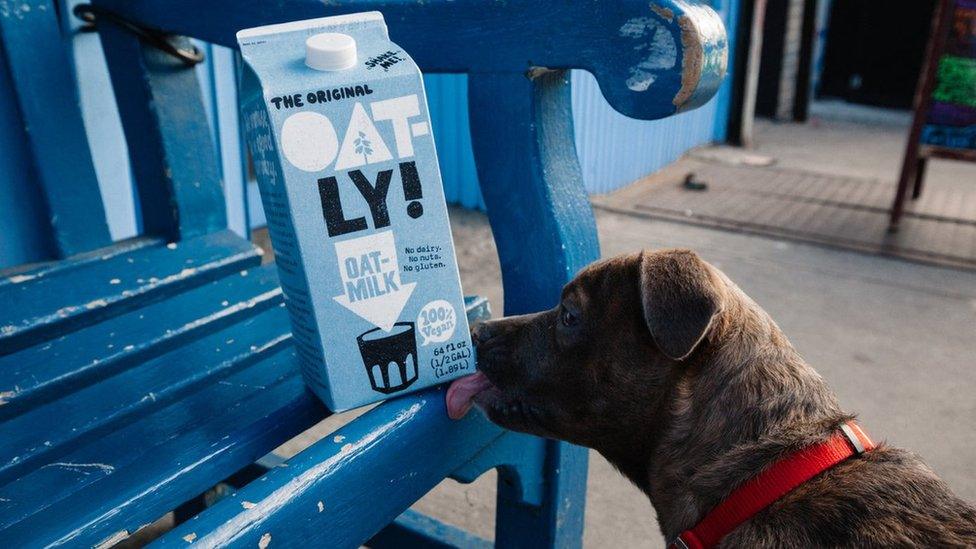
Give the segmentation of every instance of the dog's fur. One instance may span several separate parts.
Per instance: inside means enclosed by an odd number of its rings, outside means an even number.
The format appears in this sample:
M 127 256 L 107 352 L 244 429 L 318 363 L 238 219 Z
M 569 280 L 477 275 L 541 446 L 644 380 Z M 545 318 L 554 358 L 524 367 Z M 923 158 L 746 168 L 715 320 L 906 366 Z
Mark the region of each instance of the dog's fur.
M 484 323 L 472 330 L 482 370 L 494 386 L 474 398 L 492 421 L 512 429 L 568 441 L 596 449 L 648 495 L 657 512 L 660 526 L 668 541 L 694 525 L 735 488 L 783 456 L 828 437 L 852 417 L 843 411 L 822 378 L 800 357 L 771 318 L 722 273 L 686 249 L 631 254 L 599 262 L 585 269 L 563 290 L 561 304 L 550 311 Z M 847 460 L 792 491 L 724 538 L 723 545 L 741 547 L 888 546 L 976 546 L 976 510 L 958 497 L 913 454 L 883 444 L 871 452 Z

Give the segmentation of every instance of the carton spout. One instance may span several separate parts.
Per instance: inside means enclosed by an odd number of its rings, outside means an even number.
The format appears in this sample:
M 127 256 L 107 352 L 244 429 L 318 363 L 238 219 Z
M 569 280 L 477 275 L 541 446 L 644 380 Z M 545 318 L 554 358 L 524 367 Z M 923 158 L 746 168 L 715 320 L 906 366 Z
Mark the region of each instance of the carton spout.
M 337 71 L 352 68 L 357 63 L 357 45 L 355 39 L 349 34 L 326 32 L 316 34 L 307 38 L 305 43 L 306 49 L 306 65 L 313 69 L 321 71 Z

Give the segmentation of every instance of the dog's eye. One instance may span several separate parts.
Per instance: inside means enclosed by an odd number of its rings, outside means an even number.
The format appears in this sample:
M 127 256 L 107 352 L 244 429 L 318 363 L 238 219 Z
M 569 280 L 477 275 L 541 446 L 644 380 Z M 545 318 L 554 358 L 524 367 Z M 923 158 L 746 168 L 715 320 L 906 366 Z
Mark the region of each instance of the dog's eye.
M 578 316 L 568 309 L 563 308 L 560 315 L 560 320 L 563 325 L 567 327 L 571 327 L 576 326 L 579 322 Z

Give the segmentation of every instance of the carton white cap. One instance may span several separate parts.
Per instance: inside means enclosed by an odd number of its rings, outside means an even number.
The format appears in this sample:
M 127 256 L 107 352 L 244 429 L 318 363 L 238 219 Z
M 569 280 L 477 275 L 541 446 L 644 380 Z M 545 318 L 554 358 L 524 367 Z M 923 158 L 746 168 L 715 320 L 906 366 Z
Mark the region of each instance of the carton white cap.
M 356 64 L 357 58 L 357 45 L 355 39 L 347 34 L 326 32 L 313 35 L 306 39 L 306 65 L 311 68 L 322 71 L 336 71 L 350 68 Z

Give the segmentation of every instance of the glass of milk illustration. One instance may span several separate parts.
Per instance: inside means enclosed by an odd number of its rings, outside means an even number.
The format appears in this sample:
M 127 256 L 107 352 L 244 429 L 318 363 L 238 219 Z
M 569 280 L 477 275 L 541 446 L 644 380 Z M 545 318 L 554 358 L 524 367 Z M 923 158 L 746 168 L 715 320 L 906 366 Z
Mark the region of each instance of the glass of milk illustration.
M 389 334 L 384 333 L 381 328 L 376 328 L 359 336 L 358 341 L 363 360 L 373 389 L 381 393 L 390 394 L 401 391 L 418 379 L 416 336 L 413 323 L 397 323 Z
M 472 373 L 471 346 L 452 239 L 421 74 L 410 56 L 390 40 L 385 22 L 378 11 L 244 29 L 237 34 L 245 64 L 241 76 L 241 107 L 248 144 L 254 163 L 297 350 L 306 382 L 333 411 L 342 410 Z

